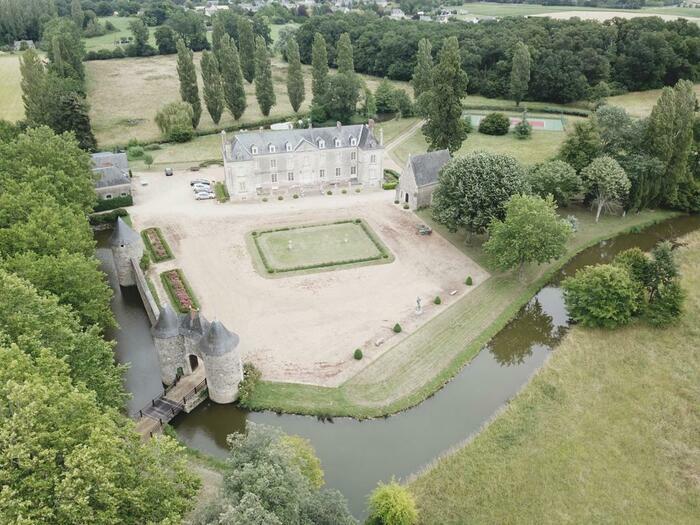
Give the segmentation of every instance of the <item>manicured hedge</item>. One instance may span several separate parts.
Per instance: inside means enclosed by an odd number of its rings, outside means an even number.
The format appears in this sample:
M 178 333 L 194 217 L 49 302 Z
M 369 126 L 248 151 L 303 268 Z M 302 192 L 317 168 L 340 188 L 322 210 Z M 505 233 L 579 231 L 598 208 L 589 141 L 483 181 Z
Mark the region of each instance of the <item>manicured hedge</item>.
M 398 185 L 398 181 L 390 181 L 392 182 L 387 182 L 383 183 L 382 188 L 385 190 L 391 190 L 395 189 Z
M 389 169 L 384 169 L 384 179 L 387 183 L 388 182 L 398 181 L 400 176 L 396 171 Z
M 152 228 L 148 228 L 142 231 L 141 234 L 144 244 L 151 257 L 154 262 L 160 262 L 172 259 L 174 258 L 172 251 L 159 228 L 156 227 Z M 148 231 L 154 231 L 166 253 L 166 256 L 159 256 L 157 253 L 148 236 Z
M 99 212 L 104 211 L 113 210 L 117 208 L 121 208 L 133 205 L 133 198 L 130 194 L 126 196 L 121 196 L 110 199 L 99 199 L 93 209 L 95 212 Z
M 90 225 L 94 226 L 113 223 L 117 220 L 118 217 L 124 217 L 128 216 L 128 211 L 122 208 L 118 208 L 107 213 L 96 213 L 90 214 L 88 218 Z
M 225 184 L 221 182 L 216 182 L 214 186 L 214 190 L 216 197 L 219 202 L 226 202 L 230 200 L 230 196 L 227 188 Z
M 175 269 L 173 270 L 165 271 L 160 274 L 161 281 L 167 293 L 174 308 L 181 313 L 188 313 L 189 311 L 186 305 L 182 304 L 177 296 L 176 292 L 173 288 L 168 276 L 169 273 L 173 272 L 177 273 L 192 304 L 193 308 L 198 309 L 200 308 L 199 304 L 192 290 L 181 269 Z

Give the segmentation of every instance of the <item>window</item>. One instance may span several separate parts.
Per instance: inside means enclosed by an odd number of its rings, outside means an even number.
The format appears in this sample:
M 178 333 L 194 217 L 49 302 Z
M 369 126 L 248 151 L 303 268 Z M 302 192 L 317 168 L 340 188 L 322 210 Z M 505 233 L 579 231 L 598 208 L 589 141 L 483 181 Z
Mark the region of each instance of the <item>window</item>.
M 351 160 L 354 161 L 356 160 L 356 152 L 354 151 L 352 152 L 351 153 Z
M 350 145 L 352 146 L 356 146 L 357 142 L 357 139 L 354 137 L 353 136 L 350 140 Z
M 352 176 L 356 176 L 357 174 L 357 167 L 355 166 L 351 166 L 350 169 L 350 173 Z
M 339 167 L 338 166 L 335 170 L 335 175 L 336 177 L 340 177 L 341 175 L 341 168 Z
M 286 151 L 288 152 L 292 151 L 292 145 L 290 143 L 286 143 Z
M 337 137 L 334 142 L 334 145 L 336 148 L 341 146 L 341 142 Z
M 325 178 L 325 169 L 320 169 L 319 172 L 319 178 Z
M 270 162 L 270 168 L 272 169 L 276 169 L 277 167 L 277 163 L 276 159 L 271 159 Z
M 106 194 L 104 197 L 105 200 L 109 200 L 113 198 L 114 197 L 110 194 Z
M 290 171 L 287 173 L 288 181 L 294 181 L 294 175 L 293 171 Z
M 276 147 L 273 145 L 269 145 L 269 152 L 271 153 L 275 153 L 276 151 Z
M 324 149 L 325 147 L 325 141 L 321 139 L 318 142 L 318 148 L 320 149 Z
M 374 164 L 375 162 L 376 164 L 376 155 L 372 154 L 370 158 L 370 163 Z
M 278 181 L 278 177 L 277 173 L 272 173 L 271 176 L 271 182 L 273 183 L 277 183 Z
M 256 146 L 252 146 L 251 149 L 251 153 L 254 155 L 258 153 L 258 150 Z
M 127 192 L 121 192 L 121 194 L 119 194 L 123 197 L 126 197 L 128 195 Z
M 246 182 L 240 182 L 239 185 L 239 192 L 242 193 L 246 193 L 247 191 L 246 186 Z

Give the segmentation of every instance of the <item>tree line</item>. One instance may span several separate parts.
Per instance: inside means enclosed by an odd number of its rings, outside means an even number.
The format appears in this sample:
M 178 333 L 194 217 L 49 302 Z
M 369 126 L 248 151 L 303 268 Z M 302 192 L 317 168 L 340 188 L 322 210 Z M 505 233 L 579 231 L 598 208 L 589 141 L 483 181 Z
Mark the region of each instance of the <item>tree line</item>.
M 399 80 L 410 80 L 416 64 L 418 44 L 422 39 L 430 40 L 434 58 L 448 37 L 457 37 L 460 50 L 459 64 L 469 78 L 468 93 L 501 98 L 510 95 L 510 79 L 515 44 L 522 41 L 527 47 L 532 60 L 531 81 L 523 99 L 556 102 L 569 102 L 627 90 L 645 90 L 674 84 L 681 79 L 697 80 L 700 76 L 700 62 L 695 51 L 700 43 L 700 27 L 683 19 L 666 22 L 654 17 L 625 20 L 616 19 L 603 23 L 579 20 L 554 20 L 543 18 L 508 18 L 476 24 L 397 21 L 366 12 L 354 13 L 310 17 L 296 32 L 302 63 L 311 63 L 313 43 L 316 33 L 321 33 L 329 44 L 328 51 L 329 63 L 334 66 L 337 60 L 336 43 L 342 33 L 349 33 L 352 43 L 357 72 Z

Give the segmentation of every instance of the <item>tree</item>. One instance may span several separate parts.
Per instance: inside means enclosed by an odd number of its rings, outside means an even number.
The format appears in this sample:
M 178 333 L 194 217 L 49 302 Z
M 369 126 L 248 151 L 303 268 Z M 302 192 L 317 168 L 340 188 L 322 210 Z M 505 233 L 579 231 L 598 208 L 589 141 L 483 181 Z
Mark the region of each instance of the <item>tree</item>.
M 566 304 L 571 318 L 587 327 L 597 327 L 612 328 L 628 323 L 636 312 L 638 308 L 638 288 L 624 268 L 609 264 L 588 266 L 578 270 L 574 276 L 566 278 L 562 283 Z
M 39 56 L 35 50 L 31 49 L 21 54 L 20 61 L 22 99 L 24 104 L 25 116 L 29 124 L 34 126 L 44 123 L 47 102 L 45 98 L 44 82 L 46 73 L 42 62 Z
M 530 54 L 527 45 L 521 41 L 516 43 L 513 53 L 510 80 L 510 92 L 518 107 L 528 91 L 530 78 L 531 60 Z
M 201 63 L 203 84 L 203 93 L 206 107 L 214 123 L 218 125 L 224 108 L 224 104 L 222 80 L 217 59 L 215 55 L 208 52 L 209 51 L 203 51 Z
M 246 95 L 243 80 L 243 74 L 241 69 L 238 51 L 234 43 L 228 35 L 223 35 L 221 42 L 221 48 L 220 52 L 222 59 L 220 63 L 222 76 L 224 99 L 227 107 L 236 121 L 244 114 L 246 106 Z
M 218 63 L 221 64 L 222 60 L 222 56 L 220 55 L 222 39 L 227 34 L 223 19 L 223 15 L 220 16 L 218 13 L 212 18 L 212 48 L 216 56 Z
M 439 61 L 433 70 L 433 86 L 427 112 L 427 122 L 422 129 L 431 150 L 447 149 L 453 152 L 458 150 L 467 136 L 467 131 L 463 122 L 461 100 L 466 91 L 468 81 L 466 73 L 462 69 L 458 42 L 456 37 L 449 37 L 445 41 L 439 55 Z
M 419 41 L 418 46 L 418 51 L 416 57 L 416 65 L 413 73 L 412 82 L 414 93 L 414 99 L 417 100 L 424 93 L 429 93 L 433 88 L 433 84 L 432 71 L 433 67 L 432 52 L 432 46 L 429 40 L 424 38 Z
M 159 54 L 164 55 L 177 53 L 176 40 L 176 34 L 169 26 L 161 26 L 156 29 L 154 35 Z
M 492 220 L 505 218 L 505 204 L 511 196 L 527 192 L 524 170 L 512 156 L 483 152 L 474 152 L 452 160 L 442 168 L 439 177 L 439 184 L 433 195 L 433 217 L 439 222 L 446 225 L 450 231 L 456 231 L 461 228 L 465 228 L 472 233 L 484 233 Z
M 150 168 L 154 161 L 154 159 L 152 155 L 148 153 L 144 153 L 142 159 L 147 168 Z
M 377 87 L 375 94 L 375 101 L 378 113 L 389 113 L 397 111 L 397 106 L 395 96 L 395 89 L 391 82 L 386 78 L 384 78 Z
M 566 242 L 572 233 L 570 225 L 556 214 L 556 206 L 551 194 L 544 199 L 538 196 L 524 195 L 513 195 L 506 204 L 506 215 L 503 221 L 494 218 L 489 227 L 489 239 L 484 245 L 484 250 L 494 261 L 499 268 L 506 270 L 517 266 L 521 277 L 526 264 L 534 262 L 541 264 L 561 257 L 566 251 Z
M 301 66 L 298 44 L 294 38 L 290 38 L 287 45 L 286 54 L 288 62 L 287 91 L 290 103 L 294 112 L 297 113 L 305 98 L 305 90 L 303 74 Z
M 44 32 L 43 38 L 47 45 L 47 55 L 49 59 L 49 71 L 60 77 L 75 79 L 82 88 L 84 80 L 84 74 L 83 59 L 85 52 L 80 30 L 71 20 L 63 18 L 56 18 L 47 23 Z
M 320 462 L 310 441 L 299 436 L 291 435 L 285 435 L 280 438 L 280 445 L 289 448 L 291 461 L 307 479 L 313 488 L 319 489 L 325 484 L 324 475 Z
M 527 178 L 533 193 L 543 198 L 550 194 L 553 196 L 558 205 L 564 207 L 568 206 L 573 198 L 581 191 L 582 183 L 581 179 L 574 169 L 568 164 L 560 160 L 553 160 L 535 165 L 528 171 Z
M 661 187 L 665 171 L 665 165 L 657 158 L 649 155 L 641 154 L 633 154 L 621 158 L 619 162 L 625 171 L 631 183 L 629 194 L 625 202 L 625 210 L 638 211 L 658 204 L 661 198 Z
M 363 114 L 367 119 L 372 118 L 376 115 L 377 111 L 376 99 L 369 88 L 365 87 L 364 92 Z
M 337 58 L 336 58 L 338 73 L 349 74 L 354 74 L 355 72 L 354 68 L 353 51 L 352 45 L 349 34 L 346 32 L 340 35 L 336 48 Z
M 187 48 L 183 40 L 179 38 L 176 45 L 177 49 L 177 70 L 180 83 L 180 93 L 182 101 L 188 103 L 192 109 L 192 127 L 196 129 L 200 119 L 202 110 L 199 95 L 196 72 L 194 64 L 192 51 Z
M 238 38 L 237 42 L 240 53 L 241 69 L 244 77 L 250 84 L 255 80 L 255 71 L 256 65 L 255 60 L 257 44 L 252 25 L 246 17 L 237 16 Z
M 186 102 L 173 102 L 165 106 L 158 111 L 155 117 L 155 121 L 165 139 L 169 141 L 180 142 L 186 142 L 192 139 L 194 135 L 194 131 L 192 126 L 193 114 L 192 107 Z
M 133 35 L 134 39 L 133 43 L 130 45 L 131 51 L 127 54 L 135 56 L 142 56 L 146 55 L 146 51 L 149 47 L 149 32 L 148 28 L 142 19 L 134 19 L 129 24 L 129 28 Z
M 356 109 L 357 102 L 359 97 L 359 85 L 356 76 L 342 73 L 339 73 L 330 77 L 327 83 L 327 92 L 323 100 L 323 108 L 327 119 L 343 122 L 349 122 Z
M 577 122 L 574 126 L 573 132 L 569 134 L 561 147 L 558 157 L 562 160 L 570 165 L 578 172 L 590 164 L 592 160 L 602 154 L 602 145 L 600 136 L 594 123 L 589 121 Z
M 478 131 L 483 134 L 492 135 L 505 135 L 508 133 L 510 126 L 510 121 L 508 117 L 502 113 L 494 112 L 486 115 L 480 122 L 478 127 Z
M 522 116 L 524 117 L 513 127 L 513 135 L 519 140 L 525 140 L 531 138 L 532 132 L 532 127 L 527 120 L 526 116 Z
M 414 499 L 410 492 L 404 487 L 393 480 L 387 484 L 380 484 L 372 493 L 370 497 L 369 510 L 368 525 L 414 525 L 418 520 L 418 513 Z
M 631 118 L 623 108 L 615 106 L 603 105 L 597 109 L 593 116 L 596 128 L 599 134 L 602 150 L 605 154 L 615 157 L 634 151 L 638 146 L 634 137 L 635 131 L 633 122 Z
M 255 85 L 256 97 L 262 113 L 264 116 L 268 116 L 271 108 L 276 104 L 276 98 L 272 79 L 270 58 L 267 49 L 265 41 L 262 37 L 258 36 L 256 40 L 255 69 Z
M 166 24 L 171 27 L 178 36 L 190 50 L 195 51 L 208 50 L 210 47 L 206 34 L 207 30 L 202 16 L 195 12 L 190 10 L 178 9 L 168 19 Z
M 80 0 L 71 0 L 70 8 L 70 12 L 71 18 L 74 23 L 79 29 L 83 29 L 84 18 L 84 14 L 82 9 Z
M 326 43 L 324 37 L 319 33 L 315 33 L 312 51 L 312 93 L 313 97 L 312 102 L 313 105 L 321 105 L 327 91 L 328 75 L 328 58 L 326 48 Z
M 581 171 L 581 175 L 584 186 L 587 190 L 594 198 L 597 205 L 596 222 L 598 222 L 602 209 L 609 206 L 613 203 L 622 201 L 627 197 L 631 184 L 624 170 L 612 157 L 603 156 L 595 159 L 586 167 Z

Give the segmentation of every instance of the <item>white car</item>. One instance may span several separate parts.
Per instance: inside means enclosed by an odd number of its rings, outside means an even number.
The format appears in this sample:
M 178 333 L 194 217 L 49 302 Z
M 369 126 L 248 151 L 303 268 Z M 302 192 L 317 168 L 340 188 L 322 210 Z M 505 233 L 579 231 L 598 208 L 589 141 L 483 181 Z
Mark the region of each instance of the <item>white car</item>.
M 209 180 L 205 179 L 195 179 L 191 181 L 190 180 L 190 185 L 193 187 L 197 184 L 211 185 L 211 183 Z
M 191 186 L 193 187 L 194 192 L 211 192 L 211 187 L 209 184 L 197 183 Z
M 204 191 L 200 191 L 195 194 L 195 199 L 198 200 L 205 200 L 214 199 L 216 195 L 212 192 Z

